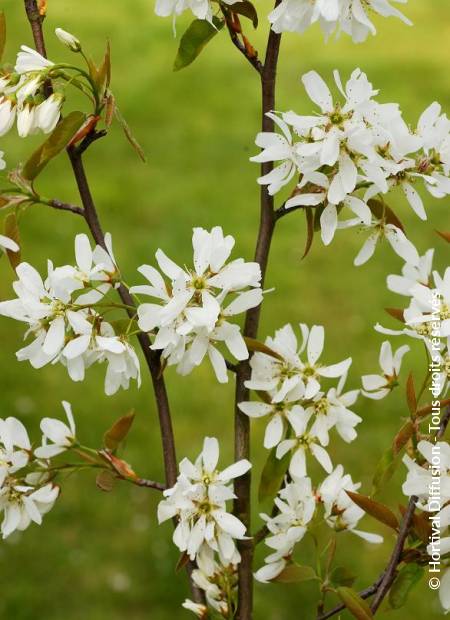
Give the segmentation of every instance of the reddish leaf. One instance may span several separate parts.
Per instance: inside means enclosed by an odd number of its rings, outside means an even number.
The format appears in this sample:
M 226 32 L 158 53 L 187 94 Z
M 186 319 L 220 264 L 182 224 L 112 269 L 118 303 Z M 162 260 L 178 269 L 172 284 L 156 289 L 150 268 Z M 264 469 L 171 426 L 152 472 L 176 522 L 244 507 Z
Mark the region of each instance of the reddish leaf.
M 406 444 L 412 436 L 414 432 L 414 426 L 411 421 L 407 421 L 401 428 L 395 437 L 393 441 L 392 448 L 395 455 L 397 455 Z
M 448 231 L 441 232 L 436 230 L 436 233 L 440 236 L 446 241 L 450 243 L 450 232 Z
M 104 444 L 109 450 L 114 451 L 118 448 L 120 444 L 126 437 L 132 426 L 135 416 L 134 410 L 117 420 L 109 430 L 104 434 Z
M 408 406 L 410 412 L 412 417 L 414 418 L 417 410 L 417 401 L 413 377 L 412 372 L 410 372 L 407 379 L 406 388 L 406 394 Z
M 385 308 L 385 310 L 389 315 L 403 323 L 404 323 L 404 310 L 395 308 Z
M 380 201 L 375 199 L 371 199 L 367 203 L 372 212 L 379 220 L 384 218 L 387 223 L 392 224 L 404 232 L 405 233 L 403 225 L 391 208 L 384 203 Z
M 19 230 L 17 217 L 15 212 L 11 212 L 7 214 L 4 223 L 4 229 L 5 235 L 13 240 L 20 246 L 20 234 Z M 9 261 L 14 271 L 21 262 L 21 254 L 20 250 L 17 252 L 7 250 L 6 253 Z
M 368 497 L 355 492 L 346 491 L 347 494 L 352 500 L 356 504 L 366 512 L 380 522 L 395 530 L 397 530 L 399 526 L 398 519 L 391 509 L 384 505 L 371 499 Z
M 283 357 L 275 351 L 263 343 L 255 339 L 247 337 L 243 337 L 249 350 L 249 351 L 256 352 L 260 352 L 282 361 Z

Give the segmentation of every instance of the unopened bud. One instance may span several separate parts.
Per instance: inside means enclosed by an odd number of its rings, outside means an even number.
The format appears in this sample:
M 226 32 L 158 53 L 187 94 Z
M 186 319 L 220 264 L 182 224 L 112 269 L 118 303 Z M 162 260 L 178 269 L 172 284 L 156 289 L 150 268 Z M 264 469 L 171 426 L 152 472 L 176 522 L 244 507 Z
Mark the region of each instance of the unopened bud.
M 58 39 L 65 45 L 74 52 L 79 52 L 81 49 L 81 44 L 79 40 L 74 36 L 66 31 L 60 28 L 56 28 L 55 33 Z

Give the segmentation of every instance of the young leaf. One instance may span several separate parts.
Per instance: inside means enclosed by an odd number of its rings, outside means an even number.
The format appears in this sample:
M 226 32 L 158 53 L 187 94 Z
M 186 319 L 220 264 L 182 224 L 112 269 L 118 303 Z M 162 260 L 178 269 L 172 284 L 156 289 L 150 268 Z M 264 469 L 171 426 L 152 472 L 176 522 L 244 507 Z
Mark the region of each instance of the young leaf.
M 416 417 L 415 416 L 417 409 L 417 402 L 415 389 L 413 376 L 411 371 L 408 376 L 406 387 L 406 394 L 408 406 L 410 412 L 412 417 Z
M 402 309 L 394 308 L 385 308 L 385 311 L 391 316 L 397 320 L 403 323 L 405 322 L 404 319 L 404 312 Z
M 0 13 L 0 62 L 2 59 L 6 43 L 6 22 L 5 15 L 3 10 L 1 10 Z
M 449 243 L 450 243 L 450 231 L 437 231 L 436 229 L 436 233 Z
M 213 17 L 213 24 L 205 20 L 201 20 L 197 19 L 193 21 L 181 37 L 179 48 L 174 63 L 174 71 L 180 70 L 191 64 L 198 56 L 207 44 L 220 30 L 224 26 L 224 21 L 216 17 Z
M 109 430 L 104 434 L 104 446 L 110 450 L 115 451 L 126 437 L 132 426 L 135 416 L 134 410 L 117 420 Z
M 118 121 L 121 126 L 128 141 L 137 153 L 143 163 L 146 163 L 146 157 L 144 152 L 141 146 L 136 139 L 132 133 L 130 128 L 118 109 L 117 105 L 114 105 L 114 113 Z
M 232 12 L 243 16 L 249 19 L 252 23 L 255 29 L 257 28 L 258 24 L 258 17 L 257 12 L 255 6 L 251 2 L 247 0 L 243 0 L 235 3 L 229 8 Z
M 389 594 L 389 603 L 393 609 L 400 609 L 406 602 L 408 597 L 414 586 L 418 584 L 424 573 L 424 568 L 416 564 L 410 563 L 403 566 L 397 576 Z
M 314 225 L 314 215 L 312 207 L 307 207 L 303 210 L 305 211 L 307 230 L 307 236 L 304 253 L 303 254 L 302 259 L 306 258 L 312 246 L 314 235 L 315 230 Z
M 395 437 L 393 441 L 392 448 L 395 455 L 397 455 L 407 443 L 412 436 L 414 432 L 414 426 L 411 421 L 407 421 L 401 428 Z
M 397 531 L 399 524 L 396 515 L 385 505 L 375 501 L 366 496 L 356 493 L 350 491 L 346 491 L 347 494 L 352 500 L 356 504 L 366 512 L 380 522 Z
M 97 475 L 96 480 L 96 485 L 101 491 L 108 492 L 112 491 L 115 483 L 115 478 L 111 471 L 103 470 Z
M 26 163 L 21 174 L 28 180 L 34 180 L 51 160 L 55 157 L 66 147 L 85 121 L 85 114 L 77 111 L 73 111 L 64 118 L 56 127 L 52 133 L 47 139 L 32 155 Z
M 285 568 L 273 581 L 283 583 L 298 583 L 313 580 L 318 578 L 314 570 L 309 566 L 300 565 L 294 564 L 288 564 Z
M 260 352 L 279 360 L 283 360 L 283 357 L 275 351 L 263 343 L 255 339 L 248 337 L 244 337 L 247 347 L 249 351 L 256 352 Z
M 371 620 L 373 616 L 369 606 L 359 595 L 359 594 L 350 588 L 346 587 L 339 587 L 337 590 L 337 594 L 350 612 L 358 620 Z
M 387 223 L 392 224 L 404 232 L 404 228 L 403 225 L 391 208 L 384 203 L 378 200 L 374 199 L 370 199 L 367 203 L 373 214 L 379 219 L 384 218 Z
M 261 503 L 268 499 L 273 499 L 277 493 L 280 487 L 289 465 L 290 457 L 289 452 L 281 459 L 276 459 L 276 447 L 270 451 L 270 452 L 262 472 L 258 493 L 259 502 Z
M 4 223 L 4 231 L 6 236 L 10 238 L 14 241 L 20 246 L 20 235 L 16 213 L 11 211 L 6 217 Z M 6 253 L 9 261 L 14 271 L 21 261 L 21 254 L 20 250 L 17 252 L 13 252 L 7 249 Z

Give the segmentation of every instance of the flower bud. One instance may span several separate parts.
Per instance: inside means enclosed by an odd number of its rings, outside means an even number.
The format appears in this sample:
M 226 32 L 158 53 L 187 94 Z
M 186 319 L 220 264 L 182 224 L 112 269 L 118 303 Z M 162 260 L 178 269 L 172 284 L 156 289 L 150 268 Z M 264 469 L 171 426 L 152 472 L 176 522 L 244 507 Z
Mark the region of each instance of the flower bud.
M 79 40 L 75 36 L 64 30 L 60 28 L 56 28 L 55 33 L 58 39 L 65 45 L 74 52 L 79 52 L 81 49 L 81 44 Z

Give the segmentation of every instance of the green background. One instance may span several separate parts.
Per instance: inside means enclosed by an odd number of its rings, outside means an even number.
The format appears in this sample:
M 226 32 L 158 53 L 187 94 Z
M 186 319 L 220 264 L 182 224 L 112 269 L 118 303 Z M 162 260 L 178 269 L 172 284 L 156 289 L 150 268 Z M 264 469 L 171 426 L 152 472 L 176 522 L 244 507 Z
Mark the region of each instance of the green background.
M 171 20 L 155 17 L 151 0 L 124 2 L 106 0 L 50 1 L 46 28 L 50 58 L 63 61 L 75 60 L 51 33 L 58 25 L 77 35 L 87 51 L 100 58 L 106 38 L 111 39 L 113 67 L 112 87 L 120 107 L 148 155 L 148 165 L 141 164 L 117 126 L 88 152 L 86 165 L 104 228 L 112 232 L 117 259 L 129 284 L 141 281 L 135 269 L 144 262 L 151 263 L 158 246 L 183 265 L 191 260 L 191 227 L 221 225 L 237 239 L 235 256 L 252 257 L 258 218 L 257 166 L 249 162 L 259 124 L 259 83 L 256 75 L 221 32 L 192 67 L 176 74 L 171 71 L 178 41 L 172 35 Z M 41 527 L 33 526 L 22 535 L 15 535 L 0 545 L 0 617 L 18 620 L 120 620 L 166 620 L 190 616 L 179 607 L 187 592 L 184 574 L 174 575 L 177 553 L 171 542 L 171 525 L 158 526 L 155 518 L 156 494 L 124 484 L 108 495 L 97 490 L 91 472 L 64 479 L 61 498 Z M 326 326 L 325 360 L 332 364 L 350 354 L 355 358 L 348 385 L 357 388 L 360 375 L 376 371 L 381 336 L 372 329 L 377 320 L 395 327 L 382 308 L 401 305 L 403 300 L 385 290 L 385 276 L 399 271 L 402 263 L 384 243 L 367 266 L 356 268 L 351 263 L 365 237 L 352 230 L 339 233 L 328 249 L 316 238 L 311 254 L 301 261 L 305 238 L 304 218 L 299 211 L 281 221 L 274 240 L 266 286 L 276 288 L 264 305 L 261 334 L 266 335 L 287 322 L 319 323 Z M 411 0 L 405 10 L 416 25 L 412 29 L 393 19 L 375 19 L 380 34 L 357 47 L 345 36 L 325 44 L 317 26 L 301 37 L 293 34 L 282 37 L 277 107 L 310 113 L 311 108 L 298 81 L 301 74 L 315 68 L 331 83 L 331 71 L 337 67 L 345 78 L 358 65 L 380 90 L 379 101 L 399 101 L 406 120 L 414 126 L 421 111 L 436 98 L 449 110 L 448 58 L 450 33 L 450 6 L 447 0 Z M 36 371 L 14 359 L 24 331 L 21 324 L 0 320 L 0 416 L 17 415 L 37 437 L 40 417 L 62 415 L 61 399 L 72 401 L 80 435 L 87 445 L 100 445 L 102 434 L 114 419 L 134 407 L 138 415 L 124 455 L 141 475 L 162 480 L 159 432 L 147 371 L 143 366 L 143 386 L 108 398 L 103 393 L 104 367 L 91 369 L 84 384 L 71 383 L 62 365 Z M 189 377 L 181 379 L 171 368 L 167 373 L 179 456 L 196 457 L 206 434 L 220 437 L 223 465 L 232 459 L 232 384 L 218 385 L 206 363 Z M 339 439 L 330 444 L 334 464 L 342 462 L 368 493 L 374 467 L 406 413 L 403 382 L 399 390 L 379 404 L 360 399 L 357 411 L 364 419 L 357 442 L 348 446 Z M 24 257 L 43 272 L 48 256 L 58 265 L 73 261 L 73 236 L 84 229 L 82 219 L 37 205 L 21 221 Z M 256 619 L 272 620 L 314 617 L 314 586 L 256 585 Z M 384 533 L 387 543 L 375 548 L 346 533 L 339 537 L 338 556 L 358 575 L 357 588 L 373 582 L 387 559 L 393 540 L 391 533 L 366 517 L 362 528 Z M 420 253 L 436 245 L 440 270 L 445 265 L 448 248 L 433 230 L 449 228 L 445 202 L 426 197 L 429 220 L 422 224 L 401 198 L 391 199 Z M 62 157 L 39 179 L 38 187 L 44 196 L 79 202 L 66 158 Z M 8 22 L 7 59 L 12 62 L 19 45 L 32 42 L 20 1 L 2 0 Z M 437 599 L 423 580 L 403 609 L 389 614 L 396 619 L 440 617 Z M 25 159 L 39 139 L 20 140 L 12 133 L 0 142 L 10 167 Z M 254 477 L 258 478 L 265 455 L 262 446 L 264 421 L 253 425 Z M 256 48 L 263 49 L 269 4 L 262 2 L 260 27 L 255 34 L 246 28 Z M 12 273 L 5 259 L 0 262 L 0 299 L 10 298 Z M 404 369 L 413 368 L 418 382 L 423 364 L 421 348 L 413 343 L 413 353 L 407 359 Z M 382 497 L 395 508 L 404 471 L 403 467 Z M 312 545 L 307 539 L 297 554 L 300 562 L 313 564 Z M 177 21 L 178 38 L 190 21 L 185 15 Z

